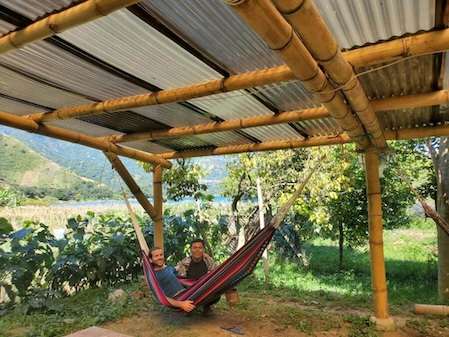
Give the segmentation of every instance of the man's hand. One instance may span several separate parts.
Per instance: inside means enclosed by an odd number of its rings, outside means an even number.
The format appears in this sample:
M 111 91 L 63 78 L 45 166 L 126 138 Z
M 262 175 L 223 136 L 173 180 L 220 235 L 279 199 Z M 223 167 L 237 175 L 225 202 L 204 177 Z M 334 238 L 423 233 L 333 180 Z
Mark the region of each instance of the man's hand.
M 184 301 L 178 301 L 179 303 L 179 307 L 184 310 L 184 311 L 189 312 L 195 309 L 196 307 L 191 300 L 188 300 Z

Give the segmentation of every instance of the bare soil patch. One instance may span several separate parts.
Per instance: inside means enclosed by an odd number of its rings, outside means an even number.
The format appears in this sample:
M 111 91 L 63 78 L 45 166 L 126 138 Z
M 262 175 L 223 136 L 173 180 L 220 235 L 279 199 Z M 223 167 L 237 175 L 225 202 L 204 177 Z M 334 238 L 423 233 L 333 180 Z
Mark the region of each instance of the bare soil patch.
M 353 337 L 364 336 L 373 337 L 377 336 L 386 337 L 434 337 L 449 336 L 449 324 L 447 318 L 438 316 L 433 317 L 411 314 L 400 316 L 391 315 L 397 326 L 397 330 L 393 332 L 383 332 L 375 331 L 369 323 L 369 318 L 373 313 L 366 309 L 362 309 L 328 306 L 324 303 L 316 303 L 290 302 L 267 296 L 246 298 L 237 306 L 229 307 L 223 297 L 213 310 L 214 314 L 209 317 L 204 317 L 199 309 L 188 315 L 179 314 L 154 302 L 153 299 L 143 299 L 149 302 L 147 311 L 142 311 L 138 315 L 102 325 L 101 327 L 132 336 L 139 337 L 161 336 L 168 337 L 237 337 L 241 335 L 237 332 L 225 329 L 234 327 L 240 329 L 244 336 L 267 337 Z

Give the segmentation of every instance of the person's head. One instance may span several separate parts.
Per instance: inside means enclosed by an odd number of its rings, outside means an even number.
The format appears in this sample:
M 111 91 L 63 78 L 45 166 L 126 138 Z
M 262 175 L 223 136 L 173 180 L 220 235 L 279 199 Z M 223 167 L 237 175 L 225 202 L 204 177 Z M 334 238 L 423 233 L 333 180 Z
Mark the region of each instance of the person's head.
M 163 268 L 165 264 L 164 259 L 164 254 L 162 248 L 158 247 L 159 246 L 154 246 L 149 250 L 149 254 L 148 254 L 150 262 L 152 263 L 155 270 Z
M 190 249 L 190 250 L 192 258 L 195 262 L 199 262 L 203 257 L 204 251 L 204 241 L 201 239 L 195 239 L 191 242 Z

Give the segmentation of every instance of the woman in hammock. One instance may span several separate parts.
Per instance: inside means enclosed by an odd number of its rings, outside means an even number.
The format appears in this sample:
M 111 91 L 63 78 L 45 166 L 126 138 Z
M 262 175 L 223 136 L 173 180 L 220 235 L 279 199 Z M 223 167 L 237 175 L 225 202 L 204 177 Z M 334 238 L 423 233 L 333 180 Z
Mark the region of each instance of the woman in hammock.
M 191 300 L 179 301 L 173 298 L 182 291 L 185 290 L 183 286 L 178 280 L 175 274 L 175 269 L 172 267 L 168 267 L 165 265 L 164 254 L 160 247 L 155 246 L 150 249 L 149 254 L 149 259 L 153 266 L 153 269 L 158 282 L 165 294 L 167 299 L 172 306 L 184 310 L 185 312 L 189 312 L 195 309 L 196 307 Z

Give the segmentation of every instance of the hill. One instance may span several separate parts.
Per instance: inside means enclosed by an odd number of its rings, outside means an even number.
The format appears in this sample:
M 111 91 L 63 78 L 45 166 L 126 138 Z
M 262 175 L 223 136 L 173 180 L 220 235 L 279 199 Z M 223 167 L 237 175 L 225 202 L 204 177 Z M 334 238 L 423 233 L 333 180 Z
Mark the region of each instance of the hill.
M 112 168 L 109 162 L 101 151 L 76 144 L 55 139 L 3 126 L 0 126 L 0 133 L 10 136 L 18 140 L 35 152 L 37 154 L 65 168 L 79 176 L 110 186 L 115 191 L 119 191 L 124 184 Z M 203 182 L 208 186 L 209 193 L 219 195 L 219 182 L 227 175 L 226 168 L 226 162 L 229 160 L 225 157 L 218 156 L 211 158 L 197 158 L 193 160 L 202 166 L 204 170 L 210 172 Z M 136 161 L 131 159 L 121 157 L 122 162 L 140 187 L 146 192 L 152 193 L 152 176 L 139 167 Z M 3 165 L 17 165 L 8 163 L 16 163 L 19 159 L 9 158 L 8 160 L 2 161 Z M 15 157 L 18 154 L 16 150 L 7 156 Z
M 101 198 L 112 198 L 112 192 L 109 187 L 100 184 L 91 179 L 80 176 L 37 153 L 21 142 L 11 136 L 0 133 L 0 155 L 2 159 L 0 162 L 0 187 L 6 188 L 12 187 L 31 199 L 40 199 L 45 197 L 48 200 L 85 200 Z

